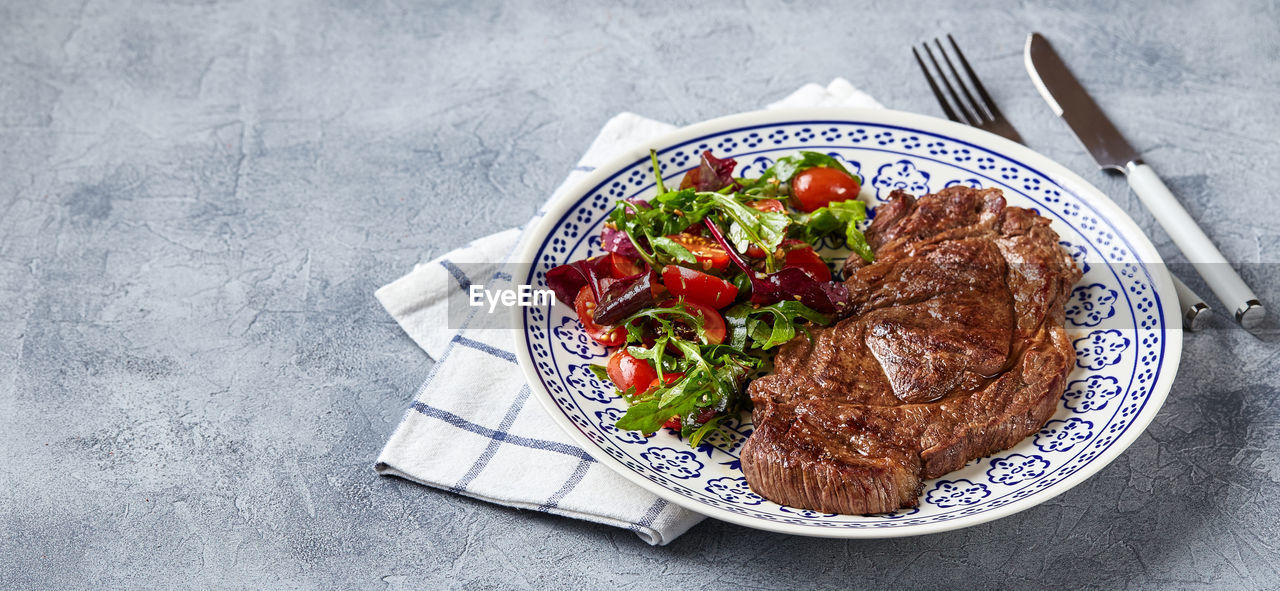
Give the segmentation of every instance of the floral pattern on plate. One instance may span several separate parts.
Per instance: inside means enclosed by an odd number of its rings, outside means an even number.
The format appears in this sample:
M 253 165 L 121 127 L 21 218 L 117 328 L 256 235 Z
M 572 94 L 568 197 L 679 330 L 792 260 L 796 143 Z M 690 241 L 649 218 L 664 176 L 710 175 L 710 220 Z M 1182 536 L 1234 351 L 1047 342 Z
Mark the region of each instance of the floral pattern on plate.
M 835 515 L 778 505 L 759 496 L 745 483 L 738 454 L 752 427 L 746 413 L 723 434 L 710 436 L 695 450 L 666 428 L 648 438 L 612 427 L 626 406 L 583 369 L 589 363 L 603 363 L 607 352 L 584 335 L 569 308 L 558 302 L 552 310 L 529 308 L 522 311 L 523 339 L 520 352 L 535 390 L 554 417 L 592 455 L 664 497 L 701 512 L 754 527 L 823 536 L 876 537 L 939 531 L 985 520 L 1036 504 L 1098 469 L 1141 431 L 1167 392 L 1167 378 L 1174 369 L 1181 342 L 1169 311 L 1171 296 L 1155 289 L 1158 258 L 1143 235 L 1104 197 L 1043 158 L 1011 157 L 983 146 L 982 138 L 928 118 L 914 127 L 886 114 L 894 122 L 783 120 L 756 124 L 722 125 L 712 133 L 654 146 L 668 185 L 697 165 L 702 150 L 737 159 L 741 175 L 754 176 L 776 160 L 802 149 L 828 153 L 865 177 L 862 198 L 873 206 L 896 188 L 917 194 L 956 184 L 1002 188 L 1010 205 L 1034 208 L 1051 220 L 1066 249 L 1086 273 L 1067 305 L 1067 328 L 1078 359 L 1057 412 L 1043 429 L 997 455 L 972 461 L 962 469 L 926 483 L 918 507 L 878 515 Z M 591 183 L 567 194 L 546 221 L 546 234 L 529 246 L 525 260 L 534 261 L 524 278 L 536 288 L 545 285 L 545 271 L 559 264 L 599 253 L 595 237 L 615 200 L 654 195 L 647 155 L 613 170 L 598 171 Z

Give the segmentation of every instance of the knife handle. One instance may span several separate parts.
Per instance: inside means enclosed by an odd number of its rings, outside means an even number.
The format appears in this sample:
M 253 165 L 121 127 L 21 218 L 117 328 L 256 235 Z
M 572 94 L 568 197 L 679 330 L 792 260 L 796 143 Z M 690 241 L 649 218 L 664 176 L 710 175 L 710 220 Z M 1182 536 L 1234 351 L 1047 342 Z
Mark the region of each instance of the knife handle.
M 1215 294 L 1229 310 L 1233 310 L 1236 320 L 1245 328 L 1252 328 L 1261 322 L 1265 314 L 1265 310 L 1255 294 L 1241 278 L 1174 196 L 1150 166 L 1137 161 L 1128 163 L 1126 170 L 1128 182 L 1133 190 Z
M 1182 325 L 1185 330 L 1195 332 L 1203 328 L 1212 312 L 1211 308 L 1188 286 L 1175 275 L 1170 273 L 1178 298 L 1182 312 Z

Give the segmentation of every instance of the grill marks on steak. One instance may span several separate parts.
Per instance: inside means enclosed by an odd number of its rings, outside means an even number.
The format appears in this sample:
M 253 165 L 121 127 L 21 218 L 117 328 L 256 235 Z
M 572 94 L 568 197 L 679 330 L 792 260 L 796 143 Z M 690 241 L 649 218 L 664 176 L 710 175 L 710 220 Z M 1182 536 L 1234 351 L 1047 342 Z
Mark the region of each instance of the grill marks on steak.
M 772 501 L 792 506 L 837 513 L 879 513 L 917 504 L 923 481 L 960 468 L 969 460 L 1007 448 L 1039 429 L 1054 411 L 1075 355 L 1063 328 L 1063 304 L 1080 273 L 1044 218 L 1027 209 L 1006 206 L 1000 191 L 953 187 L 919 199 L 895 190 L 865 233 L 878 258 L 868 266 L 855 254 L 844 265 L 853 303 L 849 317 L 785 345 L 775 358 L 775 371 L 750 385 L 755 431 L 742 448 L 742 466 L 751 489 Z

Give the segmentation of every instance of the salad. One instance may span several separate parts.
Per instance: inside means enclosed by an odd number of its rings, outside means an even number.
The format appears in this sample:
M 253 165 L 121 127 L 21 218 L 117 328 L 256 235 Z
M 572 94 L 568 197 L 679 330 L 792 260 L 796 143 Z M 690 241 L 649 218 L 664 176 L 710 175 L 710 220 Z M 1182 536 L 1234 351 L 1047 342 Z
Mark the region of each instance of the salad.
M 736 415 L 751 405 L 744 386 L 754 377 L 769 372 L 775 349 L 813 326 L 825 326 L 849 306 L 849 291 L 832 277 L 831 269 L 814 248 L 820 241 L 843 243 L 869 263 L 874 257 L 858 225 L 867 218 L 865 204 L 857 199 L 863 181 L 830 155 L 805 151 L 779 159 L 756 179 L 734 177 L 735 159 L 719 159 L 707 150 L 698 167 L 686 173 L 677 189 L 666 187 L 654 151 L 651 156 L 658 195 L 649 200 L 620 200 L 608 217 L 600 239 L 606 254 L 558 266 L 547 272 L 547 283 L 559 300 L 573 307 L 587 335 L 612 350 L 606 365 L 590 367 L 601 380 L 610 380 L 629 407 L 615 427 L 651 435 L 666 426 L 696 445 L 726 418 Z

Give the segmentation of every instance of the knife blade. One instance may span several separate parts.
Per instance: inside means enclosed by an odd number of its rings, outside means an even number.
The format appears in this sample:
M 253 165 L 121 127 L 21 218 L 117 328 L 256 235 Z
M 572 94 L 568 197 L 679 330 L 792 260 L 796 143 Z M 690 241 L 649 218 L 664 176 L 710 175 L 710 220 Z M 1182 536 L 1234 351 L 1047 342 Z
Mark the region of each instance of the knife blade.
M 1236 321 L 1247 329 L 1259 325 L 1265 316 L 1265 309 L 1254 294 L 1177 200 L 1151 167 L 1143 162 L 1138 153 L 1123 137 L 1063 62 L 1046 39 L 1037 32 L 1028 37 L 1024 53 L 1025 66 L 1035 86 L 1054 112 L 1064 120 L 1102 169 L 1124 173 L 1134 192 L 1218 297 L 1234 314 Z
M 1038 33 L 1033 33 L 1028 39 L 1025 55 L 1026 67 L 1037 89 L 1056 114 L 1065 121 L 1085 147 L 1102 168 L 1122 172 L 1127 163 L 1139 160 L 1139 154 L 1124 138 L 1092 99 L 1056 53 L 1046 39 Z

